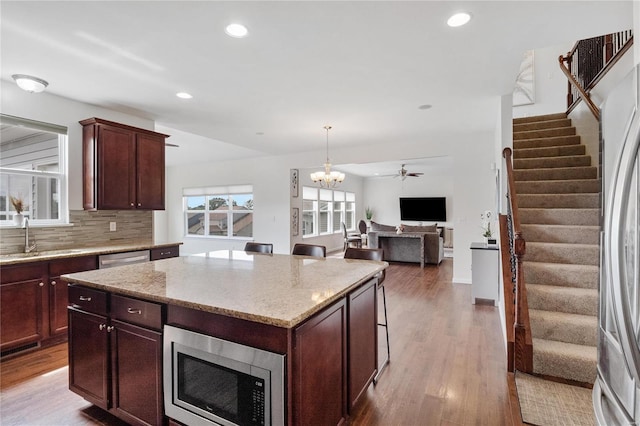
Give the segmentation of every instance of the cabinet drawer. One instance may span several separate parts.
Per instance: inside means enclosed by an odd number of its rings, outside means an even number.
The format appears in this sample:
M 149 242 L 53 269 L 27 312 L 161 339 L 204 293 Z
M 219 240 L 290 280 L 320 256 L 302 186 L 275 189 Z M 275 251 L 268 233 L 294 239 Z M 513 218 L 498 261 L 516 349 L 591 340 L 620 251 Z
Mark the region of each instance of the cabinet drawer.
M 150 260 L 156 260 L 175 257 L 179 257 L 179 246 L 170 246 L 172 247 L 155 248 L 151 249 Z
M 107 292 L 76 285 L 69 285 L 69 304 L 75 308 L 89 312 L 103 315 L 107 314 Z
M 162 330 L 162 305 L 133 298 L 111 294 L 111 318 L 158 330 Z
M 37 262 L 22 265 L 10 266 L 4 266 L 0 268 L 0 282 L 1 284 L 40 279 L 46 279 L 47 271 L 46 272 L 47 262 Z
M 49 262 L 49 275 L 53 277 L 59 276 L 65 274 L 80 272 L 97 269 L 97 256 L 93 255 L 88 256 L 82 256 L 57 260 L 53 260 Z

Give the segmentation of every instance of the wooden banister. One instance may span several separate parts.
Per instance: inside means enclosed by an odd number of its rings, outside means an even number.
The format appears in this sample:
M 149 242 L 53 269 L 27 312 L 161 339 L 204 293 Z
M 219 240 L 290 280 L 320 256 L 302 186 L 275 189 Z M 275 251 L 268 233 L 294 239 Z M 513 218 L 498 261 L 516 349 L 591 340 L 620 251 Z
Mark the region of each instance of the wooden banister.
M 569 81 L 579 92 L 580 96 L 585 102 L 589 109 L 597 120 L 599 121 L 600 117 L 600 111 L 598 107 L 594 104 L 590 97 L 574 77 L 567 66 L 565 66 L 565 57 L 560 54 L 559 59 L 560 68 L 567 77 Z
M 529 373 L 533 371 L 533 355 L 532 338 L 530 326 L 526 287 L 524 279 L 523 261 L 526 251 L 526 243 L 521 229 L 518 210 L 516 188 L 512 160 L 512 149 L 507 147 L 502 151 L 505 159 L 508 187 L 509 209 L 509 215 L 507 219 L 511 227 L 509 247 L 515 268 L 515 301 L 513 307 L 515 314 L 514 322 L 510 325 L 513 329 L 514 342 L 513 347 L 513 367 L 517 370 Z

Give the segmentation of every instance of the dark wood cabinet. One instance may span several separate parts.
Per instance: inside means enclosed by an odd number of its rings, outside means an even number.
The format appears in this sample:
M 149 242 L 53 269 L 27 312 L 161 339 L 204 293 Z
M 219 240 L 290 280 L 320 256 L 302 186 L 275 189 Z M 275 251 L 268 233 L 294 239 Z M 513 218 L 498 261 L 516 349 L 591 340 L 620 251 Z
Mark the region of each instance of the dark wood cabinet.
M 349 398 L 349 410 L 353 408 L 360 397 L 372 382 L 377 372 L 377 350 L 372 350 L 377 347 L 377 280 L 372 280 L 348 295 L 348 309 L 349 315 L 348 322 L 349 344 L 348 352 Z
M 0 276 L 0 349 L 4 355 L 6 351 L 23 347 L 29 348 L 35 346 L 46 337 L 47 328 L 44 323 L 48 312 L 46 293 L 47 272 L 46 263 L 31 263 L 24 265 L 20 265 L 2 268 Z
M 162 392 L 162 328 L 164 313 L 163 305 L 127 297 L 110 294 L 97 290 L 75 285 L 70 287 L 69 326 L 69 388 L 94 404 L 108 411 L 132 425 L 160 425 L 164 422 Z
M 150 256 L 151 261 L 169 258 L 175 257 L 179 257 L 179 246 L 178 245 L 174 246 L 164 247 L 155 248 L 151 249 Z
M 125 210 L 129 209 L 164 210 L 165 186 L 165 143 L 166 135 L 97 118 L 90 118 L 80 122 L 83 126 L 83 197 L 85 210 Z
M 61 275 L 97 269 L 97 258 L 94 254 L 87 256 L 83 256 L 49 261 L 48 269 L 49 273 L 49 277 L 48 281 L 49 287 L 49 336 L 62 335 L 66 335 L 68 326 L 67 312 L 68 298 L 68 285 L 60 279 Z
M 293 387 L 294 408 L 292 424 L 307 425 L 335 425 L 345 422 L 347 417 L 347 303 L 342 299 L 295 329 L 295 341 L 293 361 L 293 372 L 294 376 Z

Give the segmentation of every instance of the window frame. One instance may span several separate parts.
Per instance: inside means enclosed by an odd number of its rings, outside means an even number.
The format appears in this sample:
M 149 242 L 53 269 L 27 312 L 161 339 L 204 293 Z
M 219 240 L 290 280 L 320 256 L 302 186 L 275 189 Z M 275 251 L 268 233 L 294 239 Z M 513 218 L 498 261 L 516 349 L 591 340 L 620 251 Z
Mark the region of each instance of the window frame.
M 0 114 L 0 123 L 28 128 L 35 131 L 50 133 L 57 135 L 57 171 L 37 170 L 41 165 L 54 164 L 45 159 L 39 158 L 31 159 L 8 166 L 0 166 L 0 175 L 7 180 L 7 189 L 5 195 L 4 188 L 0 189 L 0 196 L 5 196 L 5 204 L 0 212 L 0 215 L 5 215 L 6 219 L 0 221 L 0 228 L 9 227 L 16 227 L 12 217 L 16 213 L 9 199 L 9 195 L 21 195 L 25 198 L 24 202 L 27 207 L 22 214 L 28 219 L 30 227 L 55 226 L 69 225 L 68 191 L 68 139 L 66 127 Z M 56 189 L 58 209 L 58 218 L 54 219 L 48 218 L 34 218 L 34 200 L 39 194 L 33 192 L 40 190 L 37 179 L 48 179 L 43 190 L 51 191 L 51 181 L 56 182 Z M 31 188 L 37 188 L 30 191 L 28 195 L 12 193 L 10 180 L 12 176 L 31 178 Z M 54 198 L 51 192 L 47 201 Z
M 253 204 L 254 198 L 253 187 L 250 185 L 235 185 L 231 186 L 183 189 L 182 205 L 183 214 L 183 233 L 185 238 L 223 239 L 226 240 L 244 240 L 248 241 L 253 240 L 254 207 Z M 233 209 L 234 196 L 245 196 L 250 195 L 251 205 L 251 209 L 241 211 L 244 215 L 251 214 L 251 235 L 234 235 L 234 226 L 226 226 L 226 235 L 210 234 L 211 215 L 226 212 L 226 223 L 234 223 L 234 216 L 239 216 L 241 212 Z M 195 234 L 189 233 L 189 214 L 203 214 L 203 234 Z M 204 201 L 204 209 L 188 209 L 188 198 L 203 197 Z M 210 202 L 214 198 L 223 198 L 227 207 L 226 211 L 225 210 L 211 209 Z
M 355 193 L 342 190 L 303 186 L 303 209 L 302 220 L 304 225 L 305 216 L 310 216 L 312 219 L 312 225 L 313 231 L 306 234 L 303 226 L 302 238 L 310 238 L 337 234 L 343 232 L 341 225 L 343 221 L 348 231 L 355 231 L 355 210 L 356 198 Z M 326 227 L 329 230 L 325 232 L 320 232 L 320 222 L 321 214 L 328 215 Z M 322 191 L 325 191 L 324 201 L 328 203 L 328 210 L 321 212 Z M 337 229 L 335 227 L 335 214 L 340 213 L 340 223 Z M 353 223 L 351 227 L 347 226 L 346 218 L 351 214 Z M 313 202 L 313 209 L 304 209 L 305 202 Z M 331 201 L 326 200 L 326 193 L 331 192 Z M 348 208 L 351 202 L 352 209 Z

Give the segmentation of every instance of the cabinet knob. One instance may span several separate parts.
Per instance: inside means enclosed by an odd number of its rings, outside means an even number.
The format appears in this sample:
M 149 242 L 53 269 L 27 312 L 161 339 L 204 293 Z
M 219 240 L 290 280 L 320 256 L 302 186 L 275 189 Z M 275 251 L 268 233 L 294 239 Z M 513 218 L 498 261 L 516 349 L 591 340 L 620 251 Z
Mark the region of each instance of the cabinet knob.
M 99 330 L 104 330 L 106 328 L 106 324 L 100 324 L 99 326 Z
M 134 203 L 133 202 L 129 205 L 132 207 L 134 207 Z
M 138 203 L 137 206 L 140 207 L 141 207 L 141 203 Z
M 51 285 L 55 286 L 57 284 L 55 280 L 51 282 Z
M 113 331 L 115 327 L 113 326 L 108 326 L 106 327 L 107 331 L 108 332 L 109 332 Z
M 40 282 L 39 285 L 41 287 L 45 286 L 44 285 L 44 282 Z

